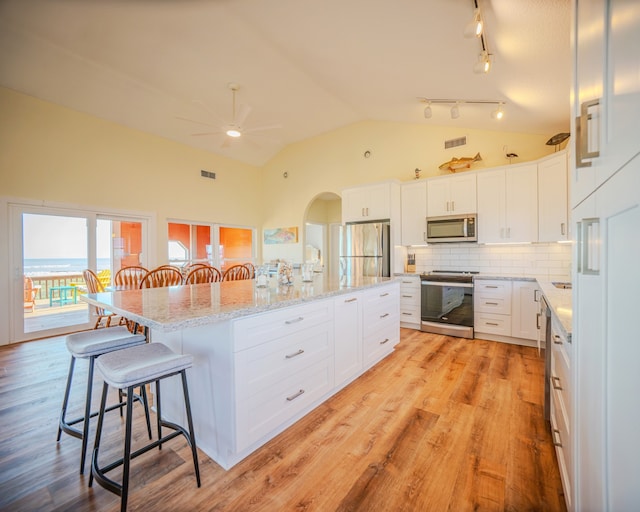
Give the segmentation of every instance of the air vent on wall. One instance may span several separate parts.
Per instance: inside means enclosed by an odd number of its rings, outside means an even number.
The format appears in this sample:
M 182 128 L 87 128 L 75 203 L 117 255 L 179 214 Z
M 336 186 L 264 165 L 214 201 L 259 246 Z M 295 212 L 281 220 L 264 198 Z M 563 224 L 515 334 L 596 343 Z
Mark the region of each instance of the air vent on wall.
M 460 146 L 465 145 L 467 144 L 467 140 L 466 136 L 465 136 L 454 139 L 446 140 L 444 144 L 444 149 L 448 149 Z
M 216 179 L 216 175 L 215 172 L 205 171 L 207 170 L 201 170 L 201 176 L 203 177 L 212 179 Z

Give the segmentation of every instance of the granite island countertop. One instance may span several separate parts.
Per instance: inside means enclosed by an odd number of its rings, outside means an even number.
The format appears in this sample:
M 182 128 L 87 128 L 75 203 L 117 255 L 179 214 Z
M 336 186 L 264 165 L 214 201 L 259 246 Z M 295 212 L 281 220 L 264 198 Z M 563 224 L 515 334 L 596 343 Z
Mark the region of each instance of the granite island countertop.
M 83 295 L 80 299 L 94 306 L 101 307 L 152 329 L 168 332 L 218 322 L 292 306 L 394 282 L 394 278 L 382 277 L 365 277 L 348 280 L 333 279 L 323 274 L 315 275 L 313 282 L 302 282 L 301 277 L 297 275 L 292 285 L 278 285 L 275 278 L 271 278 L 268 287 L 260 288 L 255 286 L 255 280 L 246 280 L 215 283 L 117 291 Z

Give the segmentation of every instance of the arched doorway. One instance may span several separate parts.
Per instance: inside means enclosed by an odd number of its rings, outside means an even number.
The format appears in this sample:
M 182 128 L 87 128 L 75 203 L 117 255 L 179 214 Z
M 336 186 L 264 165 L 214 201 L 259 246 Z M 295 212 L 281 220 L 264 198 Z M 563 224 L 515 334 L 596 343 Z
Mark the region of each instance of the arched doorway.
M 303 261 L 309 261 L 317 259 L 327 275 L 333 276 L 338 274 L 339 264 L 339 247 L 342 211 L 342 202 L 340 196 L 331 192 L 325 192 L 315 196 L 307 207 L 304 219 L 304 236 Z

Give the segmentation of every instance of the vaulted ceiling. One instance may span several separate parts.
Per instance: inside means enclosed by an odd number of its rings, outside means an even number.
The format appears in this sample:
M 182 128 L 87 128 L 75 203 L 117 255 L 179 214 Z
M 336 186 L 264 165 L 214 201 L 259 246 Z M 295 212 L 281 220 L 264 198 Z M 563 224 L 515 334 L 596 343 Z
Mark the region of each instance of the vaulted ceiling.
M 262 165 L 286 145 L 362 120 L 376 120 L 553 135 L 569 129 L 569 87 L 571 68 L 569 40 L 570 0 L 477 0 L 485 23 L 485 42 L 493 63 L 489 74 L 475 74 L 473 69 L 481 49 L 481 40 L 462 35 L 475 10 L 471 0 L 0 0 L 0 85 L 107 120 L 256 165 Z M 419 97 L 451 99 L 504 101 L 505 118 L 500 121 L 490 118 L 491 105 L 460 105 L 460 118 L 451 120 L 448 106 L 434 105 L 432 118 L 425 119 Z M 232 92 L 227 86 L 231 82 L 238 84 L 236 113 L 247 114 L 241 103 L 252 107 L 243 124 L 246 129 L 269 127 L 228 142 L 221 128 L 232 121 Z

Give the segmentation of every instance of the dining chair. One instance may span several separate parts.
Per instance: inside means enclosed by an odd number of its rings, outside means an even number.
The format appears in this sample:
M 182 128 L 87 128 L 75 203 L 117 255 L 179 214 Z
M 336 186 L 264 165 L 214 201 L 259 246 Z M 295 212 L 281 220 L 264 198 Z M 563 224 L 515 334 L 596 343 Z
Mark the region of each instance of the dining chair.
M 243 280 L 250 279 L 250 270 L 244 265 L 239 264 L 228 268 L 223 275 L 223 281 L 228 281 Z
M 141 266 L 130 266 L 119 269 L 114 278 L 114 285 L 120 289 L 138 289 L 140 286 L 141 279 L 149 272 L 149 270 Z
M 218 270 L 208 266 L 199 266 L 199 267 L 192 269 L 187 275 L 185 279 L 185 284 L 196 284 L 217 282 L 221 280 L 220 278 L 220 274 Z
M 243 264 L 246 268 L 247 267 L 250 273 L 250 279 L 254 279 L 255 277 L 255 266 L 250 262 L 248 262 Z
M 140 283 L 140 289 L 173 286 L 183 284 L 183 277 L 181 272 L 177 268 L 168 266 L 163 266 L 148 272 L 142 279 Z
M 105 291 L 104 287 L 96 273 L 89 269 L 85 269 L 82 273 L 87 289 L 88 293 L 101 293 Z M 102 327 L 109 327 L 112 321 L 117 315 L 104 309 L 104 308 L 96 306 L 91 306 L 94 308 L 94 312 L 97 318 L 94 328 L 95 329 Z M 120 318 L 118 324 L 123 325 L 125 321 L 123 318 Z

